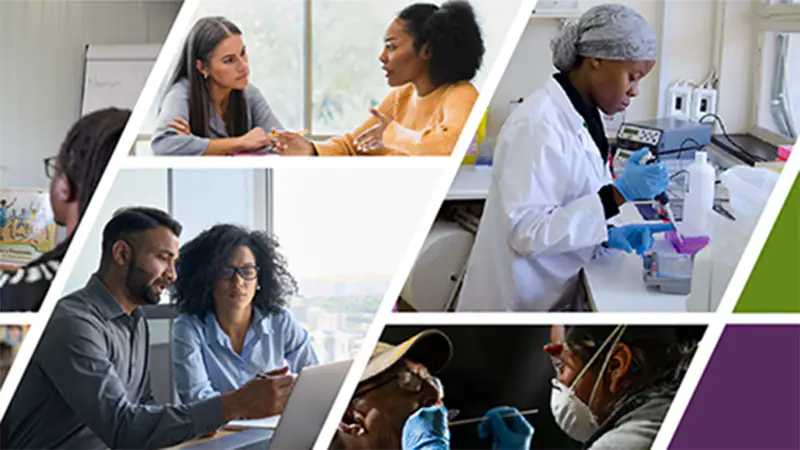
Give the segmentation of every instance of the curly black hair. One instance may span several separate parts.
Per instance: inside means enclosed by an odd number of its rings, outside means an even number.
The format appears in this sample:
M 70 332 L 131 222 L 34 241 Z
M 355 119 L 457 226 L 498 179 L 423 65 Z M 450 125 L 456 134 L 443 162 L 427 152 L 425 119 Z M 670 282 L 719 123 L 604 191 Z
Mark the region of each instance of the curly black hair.
M 265 314 L 277 313 L 288 304 L 289 299 L 297 293 L 297 283 L 289 271 L 285 259 L 278 251 L 279 245 L 276 239 L 261 230 L 250 231 L 240 226 L 231 224 L 220 224 L 209 228 L 181 247 L 180 256 L 176 264 L 177 280 L 172 287 L 172 301 L 180 312 L 201 317 L 214 307 L 212 294 L 214 281 L 219 278 L 219 274 L 229 265 L 235 251 L 239 246 L 247 246 L 253 253 L 259 268 L 258 283 L 259 287 L 253 299 L 253 307 Z
M 434 4 L 420 3 L 409 5 L 397 15 L 404 23 L 407 32 L 413 37 L 415 49 L 419 52 L 426 43 L 431 54 L 429 69 L 431 77 L 436 84 L 443 84 L 472 80 L 482 65 L 485 48 L 481 30 L 472 7 L 468 1 L 447 1 L 440 7 Z

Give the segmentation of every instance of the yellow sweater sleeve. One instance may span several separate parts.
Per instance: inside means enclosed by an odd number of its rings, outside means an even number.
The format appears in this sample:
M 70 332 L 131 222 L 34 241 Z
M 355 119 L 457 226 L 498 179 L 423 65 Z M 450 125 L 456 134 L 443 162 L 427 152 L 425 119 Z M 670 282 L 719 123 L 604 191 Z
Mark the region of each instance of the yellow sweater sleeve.
M 423 129 L 415 130 L 404 127 L 394 120 L 384 131 L 384 141 L 388 154 L 416 156 L 447 156 L 451 154 L 478 97 L 478 91 L 470 82 L 451 87 L 445 95 L 440 106 L 442 112 L 440 121 L 431 123 Z
M 371 127 L 378 124 L 378 119 L 370 114 L 369 118 L 352 132 L 344 135 L 335 137 L 323 142 L 314 142 L 313 145 L 316 151 L 319 156 L 351 156 L 356 155 L 356 147 L 354 143 L 355 138 Z M 377 108 L 379 112 L 390 117 L 394 117 L 396 104 L 397 90 L 393 90 L 382 102 Z

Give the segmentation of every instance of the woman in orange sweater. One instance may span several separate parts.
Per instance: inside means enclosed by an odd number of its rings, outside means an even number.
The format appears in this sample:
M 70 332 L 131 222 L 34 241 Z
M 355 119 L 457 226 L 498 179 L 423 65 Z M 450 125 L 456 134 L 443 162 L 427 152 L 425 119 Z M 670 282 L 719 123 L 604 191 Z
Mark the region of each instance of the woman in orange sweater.
M 409 156 L 446 156 L 451 154 L 478 96 L 478 91 L 470 82 L 480 68 L 485 50 L 480 28 L 471 5 L 465 1 L 448 1 L 440 7 L 432 4 L 414 4 L 405 8 L 389 25 L 385 33 L 384 48 L 379 58 L 389 85 L 394 88 L 378 107 L 370 109 L 371 117 L 351 133 L 322 142 L 313 142 L 295 133 L 273 131 L 277 136 L 277 147 L 283 155 L 316 156 L 402 155 Z

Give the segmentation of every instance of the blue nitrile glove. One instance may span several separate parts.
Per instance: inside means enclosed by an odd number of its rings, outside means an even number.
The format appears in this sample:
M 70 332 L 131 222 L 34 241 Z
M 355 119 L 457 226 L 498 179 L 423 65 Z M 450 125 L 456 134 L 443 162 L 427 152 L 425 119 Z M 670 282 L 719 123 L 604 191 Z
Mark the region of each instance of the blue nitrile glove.
M 641 161 L 649 151 L 647 148 L 634 152 L 629 158 L 620 176 L 614 181 L 614 185 L 624 198 L 628 201 L 647 199 L 652 199 L 656 196 L 667 190 L 669 183 L 669 173 L 664 163 L 660 161 L 650 164 Z
M 670 231 L 674 230 L 674 225 L 667 223 L 659 223 L 657 224 L 644 224 L 626 225 L 609 229 L 608 234 L 609 238 L 606 244 L 609 248 L 615 248 L 630 253 L 634 251 L 640 255 L 650 249 L 654 243 L 653 234 Z
M 434 406 L 420 409 L 410 416 L 405 423 L 402 430 L 402 450 L 449 450 L 450 446 L 449 442 L 450 438 L 447 409 L 443 406 Z
M 499 406 L 488 411 L 478 426 L 478 434 L 480 438 L 491 438 L 493 443 L 493 449 L 513 450 L 522 449 L 529 449 L 534 433 L 534 428 L 523 416 L 519 414 L 519 410 L 513 407 L 505 406 Z M 502 416 L 514 414 L 510 417 L 502 417 Z

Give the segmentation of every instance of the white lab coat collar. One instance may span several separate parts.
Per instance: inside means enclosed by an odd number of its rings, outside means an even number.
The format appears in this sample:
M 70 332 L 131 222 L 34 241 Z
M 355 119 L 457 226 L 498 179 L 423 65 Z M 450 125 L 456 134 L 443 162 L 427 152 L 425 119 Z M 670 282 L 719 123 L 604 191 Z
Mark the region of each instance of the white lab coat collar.
M 585 120 L 577 111 L 561 85 L 552 77 L 545 83 L 545 88 L 554 101 L 566 120 L 564 123 L 570 127 L 568 131 L 576 133 L 584 149 L 589 152 L 594 152 L 599 154 L 599 150 L 593 140 L 585 124 Z

